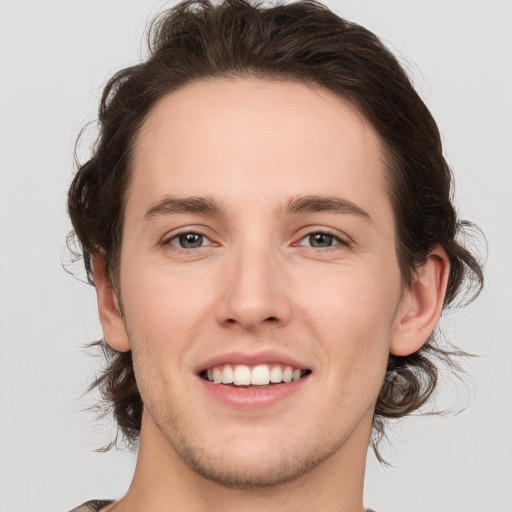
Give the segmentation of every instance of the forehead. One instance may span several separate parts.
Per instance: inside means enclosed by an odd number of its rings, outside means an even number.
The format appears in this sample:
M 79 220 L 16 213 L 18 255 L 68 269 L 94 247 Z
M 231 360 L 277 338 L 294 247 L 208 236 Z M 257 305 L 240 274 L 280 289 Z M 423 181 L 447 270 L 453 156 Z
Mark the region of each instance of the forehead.
M 156 202 L 163 193 L 181 196 L 220 196 L 228 202 L 265 207 L 273 201 L 277 204 L 285 198 L 306 194 L 323 195 L 341 195 L 355 202 L 367 202 L 373 192 L 385 197 L 384 158 L 380 139 L 373 128 L 351 104 L 327 90 L 292 81 L 271 81 L 252 79 L 215 79 L 196 82 L 164 97 L 150 111 L 135 140 L 131 182 L 127 198 L 128 205 L 132 196 L 142 203 Z M 265 205 L 256 199 L 265 198 Z

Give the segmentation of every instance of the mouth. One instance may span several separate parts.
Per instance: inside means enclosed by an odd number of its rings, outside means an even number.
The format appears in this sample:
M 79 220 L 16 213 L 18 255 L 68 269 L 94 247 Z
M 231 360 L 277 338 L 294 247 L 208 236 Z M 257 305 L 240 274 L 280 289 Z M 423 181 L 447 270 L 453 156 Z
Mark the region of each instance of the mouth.
M 225 363 L 227 364 L 217 365 L 203 370 L 198 374 L 202 379 L 212 383 L 242 389 L 263 389 L 274 386 L 298 381 L 308 376 L 311 372 L 310 370 L 277 363 L 259 364 L 255 365 L 233 364 Z

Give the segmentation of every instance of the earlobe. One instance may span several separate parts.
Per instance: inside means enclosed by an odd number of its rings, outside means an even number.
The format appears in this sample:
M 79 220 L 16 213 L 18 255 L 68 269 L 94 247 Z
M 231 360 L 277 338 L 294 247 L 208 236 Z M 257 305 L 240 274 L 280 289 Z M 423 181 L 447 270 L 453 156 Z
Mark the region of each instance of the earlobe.
M 104 337 L 109 346 L 115 350 L 121 352 L 125 352 L 130 350 L 130 345 L 125 326 L 123 317 L 118 303 L 118 299 L 109 277 L 106 272 L 104 258 L 97 254 L 93 259 L 92 265 L 97 296 L 99 317 Z
M 437 324 L 442 312 L 450 268 L 449 260 L 444 250 L 437 245 L 430 252 L 426 262 L 417 269 L 410 288 L 406 290 L 396 316 L 394 328 L 390 346 L 390 353 L 397 356 L 405 356 L 416 352 L 429 338 Z

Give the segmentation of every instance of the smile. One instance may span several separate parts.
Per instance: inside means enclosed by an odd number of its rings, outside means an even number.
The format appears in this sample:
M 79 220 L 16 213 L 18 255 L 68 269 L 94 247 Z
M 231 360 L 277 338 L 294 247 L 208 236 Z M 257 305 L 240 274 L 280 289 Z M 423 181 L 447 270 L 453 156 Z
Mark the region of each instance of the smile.
M 252 386 L 268 386 L 272 384 L 290 383 L 299 380 L 309 374 L 310 370 L 292 367 L 292 366 L 273 363 L 268 364 L 260 364 L 251 366 L 242 364 L 225 364 L 211 367 L 201 372 L 200 377 L 215 384 L 220 384 L 243 387 Z

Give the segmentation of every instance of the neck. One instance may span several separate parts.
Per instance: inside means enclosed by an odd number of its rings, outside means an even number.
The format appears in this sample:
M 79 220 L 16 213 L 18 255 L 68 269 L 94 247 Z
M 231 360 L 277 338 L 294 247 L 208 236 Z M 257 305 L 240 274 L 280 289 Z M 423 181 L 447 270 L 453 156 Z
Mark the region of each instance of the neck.
M 152 420 L 145 413 L 141 433 L 139 451 L 134 477 L 127 493 L 114 507 L 113 512 L 120 512 L 136 510 L 151 510 L 155 512 L 187 511 L 232 512 L 243 510 L 249 512 L 265 510 L 269 512 L 282 512 L 292 510 L 296 512 L 319 510 L 326 512 L 363 512 L 362 500 L 364 475 L 369 428 L 361 428 L 338 450 L 327 459 L 300 477 L 290 482 L 268 487 L 233 489 L 218 484 L 198 474 L 181 460 Z

